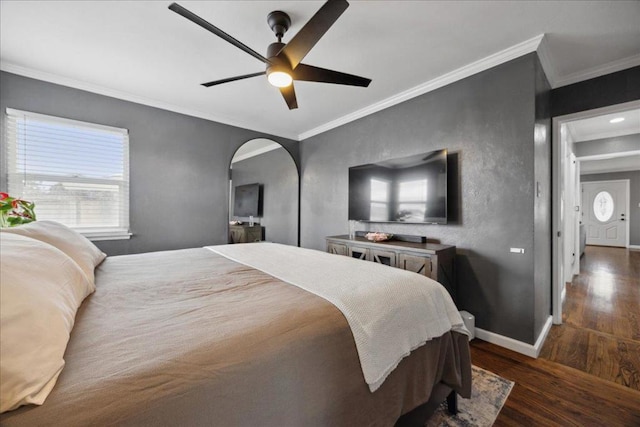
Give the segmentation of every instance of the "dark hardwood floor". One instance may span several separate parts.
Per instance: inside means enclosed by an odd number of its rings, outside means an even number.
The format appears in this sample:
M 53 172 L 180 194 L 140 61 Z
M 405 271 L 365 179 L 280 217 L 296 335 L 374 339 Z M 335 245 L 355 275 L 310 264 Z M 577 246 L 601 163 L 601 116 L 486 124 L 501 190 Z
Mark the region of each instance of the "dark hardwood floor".
M 572 367 L 599 377 L 640 391 L 640 251 L 631 251 L 626 249 L 591 246 L 587 246 L 585 253 L 581 260 L 580 273 L 566 288 L 566 296 L 563 308 L 563 324 L 553 326 L 541 352 L 540 357 Z
M 472 361 L 476 365 L 496 373 L 516 383 L 496 422 L 497 426 L 640 426 L 640 252 L 623 249 L 588 246 L 581 262 L 581 272 L 567 288 L 562 325 L 553 326 L 538 359 L 534 359 L 479 340 L 474 340 L 471 345 Z
M 494 425 L 499 426 L 613 426 L 635 427 L 640 426 L 640 392 L 562 364 L 542 358 L 534 359 L 477 339 L 471 342 L 472 361 L 474 365 L 484 368 L 515 382 L 514 386 Z

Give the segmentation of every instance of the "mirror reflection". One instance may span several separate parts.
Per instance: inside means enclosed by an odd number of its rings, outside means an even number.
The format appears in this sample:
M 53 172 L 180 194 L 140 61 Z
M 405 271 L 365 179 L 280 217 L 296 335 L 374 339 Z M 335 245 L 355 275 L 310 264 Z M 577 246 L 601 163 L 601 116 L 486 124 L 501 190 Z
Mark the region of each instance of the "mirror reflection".
M 260 138 L 246 142 L 235 153 L 230 165 L 229 243 L 242 243 L 262 240 L 296 246 L 298 245 L 298 212 L 299 178 L 296 165 L 289 152 L 278 143 L 272 140 Z

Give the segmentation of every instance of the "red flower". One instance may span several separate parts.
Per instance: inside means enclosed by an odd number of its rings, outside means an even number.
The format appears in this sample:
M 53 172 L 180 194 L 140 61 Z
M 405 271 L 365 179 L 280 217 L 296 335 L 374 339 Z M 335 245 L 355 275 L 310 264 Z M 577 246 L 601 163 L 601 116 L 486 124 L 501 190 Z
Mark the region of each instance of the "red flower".
M 3 200 L 9 197 L 8 193 L 0 192 L 0 200 Z

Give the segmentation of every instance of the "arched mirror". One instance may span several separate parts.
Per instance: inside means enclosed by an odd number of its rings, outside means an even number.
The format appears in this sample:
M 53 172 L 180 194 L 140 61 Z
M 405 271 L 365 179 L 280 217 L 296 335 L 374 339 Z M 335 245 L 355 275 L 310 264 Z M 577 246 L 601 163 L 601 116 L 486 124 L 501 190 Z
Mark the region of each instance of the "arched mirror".
M 299 176 L 296 164 L 288 151 L 278 143 L 270 139 L 258 138 L 244 143 L 233 156 L 230 167 L 229 243 L 241 243 L 261 240 L 298 246 Z

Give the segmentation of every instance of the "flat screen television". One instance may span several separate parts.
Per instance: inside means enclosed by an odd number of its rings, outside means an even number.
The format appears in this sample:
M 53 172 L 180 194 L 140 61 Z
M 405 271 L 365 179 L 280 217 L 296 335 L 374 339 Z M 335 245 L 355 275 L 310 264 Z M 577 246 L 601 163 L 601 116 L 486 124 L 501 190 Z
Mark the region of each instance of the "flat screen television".
M 242 217 L 259 216 L 260 212 L 260 185 L 257 183 L 253 184 L 249 184 L 237 186 L 235 187 L 234 196 L 234 207 L 233 212 L 234 216 Z
M 349 167 L 349 220 L 376 222 L 392 222 L 442 224 L 447 224 L 447 150 L 443 149 L 416 155 L 383 161 L 378 163 Z

